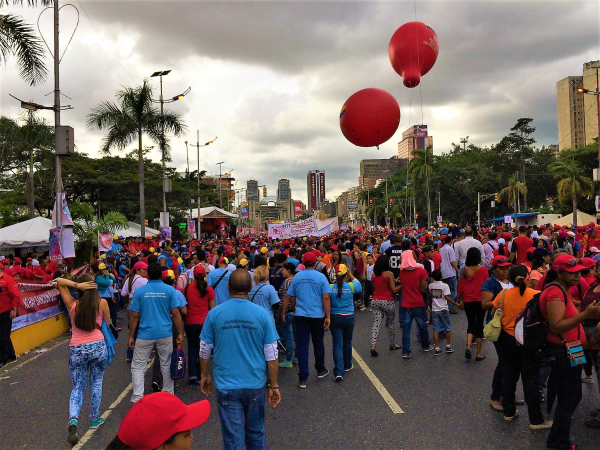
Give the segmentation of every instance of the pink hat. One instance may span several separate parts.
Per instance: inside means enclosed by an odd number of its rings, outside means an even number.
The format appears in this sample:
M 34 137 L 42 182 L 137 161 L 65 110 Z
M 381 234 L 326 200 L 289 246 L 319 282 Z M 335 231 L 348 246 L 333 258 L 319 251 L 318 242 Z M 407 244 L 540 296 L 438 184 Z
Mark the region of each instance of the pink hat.
M 135 263 L 133 267 L 133 270 L 139 270 L 141 269 L 146 270 L 148 267 L 148 265 L 142 261 L 139 261 Z
M 406 251 L 402 252 L 401 257 L 402 262 L 401 263 L 401 270 L 413 270 L 419 267 L 423 266 L 419 264 L 415 260 L 413 251 L 407 250 L 409 251 Z

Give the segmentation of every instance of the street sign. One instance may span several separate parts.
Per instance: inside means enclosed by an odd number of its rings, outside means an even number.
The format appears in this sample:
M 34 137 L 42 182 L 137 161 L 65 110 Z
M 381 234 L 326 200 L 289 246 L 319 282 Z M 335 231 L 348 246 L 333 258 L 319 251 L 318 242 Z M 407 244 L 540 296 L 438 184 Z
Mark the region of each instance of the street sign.
M 508 216 L 504 216 L 504 223 L 508 224 L 512 223 L 512 219 L 511 215 L 506 215 Z
M 491 207 L 494 208 L 496 207 L 496 203 L 495 201 L 491 201 Z

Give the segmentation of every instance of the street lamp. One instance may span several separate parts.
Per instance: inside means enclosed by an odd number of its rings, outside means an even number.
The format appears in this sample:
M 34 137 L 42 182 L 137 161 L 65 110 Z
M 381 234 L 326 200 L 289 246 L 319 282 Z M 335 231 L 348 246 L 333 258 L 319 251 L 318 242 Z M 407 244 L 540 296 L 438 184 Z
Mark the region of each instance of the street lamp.
M 468 142 L 469 136 L 464 137 L 466 138 L 460 138 L 460 143 L 464 144 L 463 145 L 463 150 L 466 151 L 466 143 Z
M 191 91 L 191 87 L 188 87 L 183 93 L 171 98 L 172 99 L 164 100 L 163 95 L 163 84 L 162 77 L 168 75 L 172 70 L 165 70 L 163 71 L 157 71 L 152 74 L 151 77 L 159 77 L 160 81 L 160 98 L 157 100 L 153 100 L 154 103 L 160 103 L 161 109 L 161 125 L 162 129 L 160 147 L 161 145 L 161 154 L 163 173 L 163 211 L 166 217 L 167 210 L 166 205 L 166 200 L 167 186 L 165 153 L 166 149 L 164 131 L 164 119 L 163 115 L 165 103 L 172 103 L 181 99 Z M 170 226 L 167 219 L 167 223 L 162 226 Z
M 572 83 L 573 86 L 576 87 L 578 93 L 592 95 L 596 96 L 597 109 L 598 131 L 598 136 L 597 140 L 599 148 L 599 158 L 600 156 L 600 97 L 599 78 L 599 74 L 598 69 L 596 69 L 597 87 L 598 91 L 592 91 L 581 86 L 576 85 L 574 81 Z M 600 181 L 600 179 L 596 179 L 593 181 Z
M 205 147 L 211 145 L 216 141 L 218 137 L 215 137 L 213 140 L 209 141 L 202 145 L 200 145 L 199 140 L 199 130 L 197 130 L 197 145 L 191 144 L 189 145 L 197 147 L 197 196 L 198 194 L 197 201 L 198 216 L 197 218 L 198 222 L 197 233 L 198 238 L 202 237 L 201 236 L 201 224 L 202 220 L 200 204 L 201 204 L 200 193 L 200 148 Z M 190 213 L 190 220 L 192 219 L 191 212 Z

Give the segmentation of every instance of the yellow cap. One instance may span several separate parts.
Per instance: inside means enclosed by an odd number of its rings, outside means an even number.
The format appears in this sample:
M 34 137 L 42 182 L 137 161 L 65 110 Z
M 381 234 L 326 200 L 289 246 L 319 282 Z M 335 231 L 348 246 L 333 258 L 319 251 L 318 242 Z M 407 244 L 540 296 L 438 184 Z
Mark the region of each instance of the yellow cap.
M 154 253 L 155 251 L 154 247 L 152 247 L 149 249 L 150 253 Z
M 344 264 L 340 264 L 338 268 L 337 276 L 338 275 L 343 275 L 347 274 L 348 270 L 347 266 Z
M 105 270 L 107 268 L 105 264 L 104 263 L 100 263 L 98 267 L 99 270 Z
M 106 258 L 106 254 L 101 254 L 99 257 L 100 260 L 105 260 Z
M 118 235 L 113 235 L 113 240 L 118 240 L 119 239 Z
M 248 264 L 248 260 L 246 259 L 242 259 L 239 261 L 239 265 L 244 267 Z
M 266 253 L 268 252 L 268 248 L 266 247 L 262 247 L 260 250 L 261 253 Z

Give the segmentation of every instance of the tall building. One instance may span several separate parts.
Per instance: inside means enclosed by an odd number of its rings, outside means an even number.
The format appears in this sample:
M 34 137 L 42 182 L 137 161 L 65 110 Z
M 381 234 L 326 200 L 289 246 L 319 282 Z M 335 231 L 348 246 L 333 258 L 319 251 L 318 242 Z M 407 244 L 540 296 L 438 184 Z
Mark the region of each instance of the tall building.
M 374 188 L 377 179 L 385 178 L 386 174 L 390 176 L 401 169 L 401 168 L 407 164 L 407 160 L 394 157 L 395 158 L 383 159 L 368 159 L 360 161 L 359 180 L 359 187 L 361 190 Z
M 247 200 L 250 201 L 259 201 L 258 182 L 255 180 L 248 180 L 247 183 Z
M 571 148 L 576 149 L 585 145 L 586 136 L 584 109 L 584 94 L 577 92 L 577 87 L 582 85 L 583 81 L 583 77 L 579 76 L 570 76 L 556 82 L 557 90 L 558 135 L 560 151 Z
M 413 152 L 417 150 L 429 150 L 429 153 L 433 154 L 433 137 L 428 135 L 427 125 L 413 125 L 402 134 L 402 141 L 398 143 L 398 159 L 409 162 L 414 156 Z
M 595 95 L 583 94 L 584 99 L 585 123 L 585 144 L 588 145 L 594 143 L 598 137 L 598 131 L 599 121 L 597 105 L 597 98 Z M 583 87 L 592 92 L 596 92 L 600 91 L 600 61 L 591 61 L 583 65 Z
M 318 210 L 325 200 L 325 171 L 315 170 L 313 171 L 309 171 L 307 175 L 307 194 L 308 202 L 307 207 L 309 212 L 316 210 Z
M 290 200 L 292 197 L 291 192 L 290 183 L 288 179 L 281 179 L 278 181 L 277 196 L 278 200 L 282 201 L 285 200 Z

